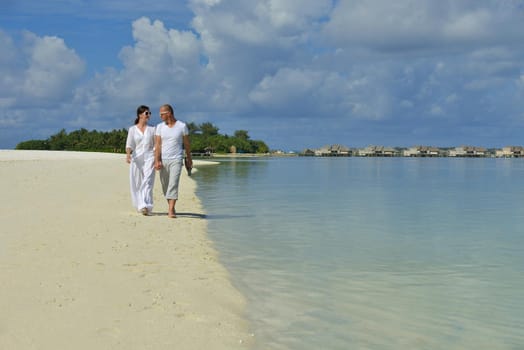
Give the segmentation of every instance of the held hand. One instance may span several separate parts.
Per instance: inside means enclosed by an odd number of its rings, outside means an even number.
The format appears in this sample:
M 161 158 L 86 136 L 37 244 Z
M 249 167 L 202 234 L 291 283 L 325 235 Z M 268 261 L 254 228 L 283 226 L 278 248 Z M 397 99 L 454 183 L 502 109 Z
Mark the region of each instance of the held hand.
M 156 161 L 155 164 L 155 168 L 156 170 L 160 170 L 162 167 L 162 162 L 160 161 Z

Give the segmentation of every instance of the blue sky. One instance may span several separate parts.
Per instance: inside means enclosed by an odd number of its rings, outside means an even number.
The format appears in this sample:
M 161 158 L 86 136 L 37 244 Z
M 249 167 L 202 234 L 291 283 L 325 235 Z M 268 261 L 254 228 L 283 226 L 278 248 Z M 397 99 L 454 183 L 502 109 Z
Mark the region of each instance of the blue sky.
M 14 148 L 18 142 L 31 139 L 45 139 L 63 128 L 70 131 L 80 128 L 106 130 L 126 128 L 133 123 L 137 105 L 148 104 L 154 112 L 152 123 L 159 123 L 158 108 L 163 103 L 174 103 L 178 119 L 195 123 L 212 122 L 224 133 L 231 135 L 236 130 L 248 130 L 252 139 L 264 140 L 272 149 L 299 150 L 333 144 L 360 147 L 371 145 L 400 146 L 428 145 L 446 147 L 465 145 L 496 147 L 524 144 L 524 0 L 517 0 L 227 0 L 151 1 L 133 0 L 3 0 L 0 4 L 0 42 L 3 49 L 0 59 L 0 148 Z

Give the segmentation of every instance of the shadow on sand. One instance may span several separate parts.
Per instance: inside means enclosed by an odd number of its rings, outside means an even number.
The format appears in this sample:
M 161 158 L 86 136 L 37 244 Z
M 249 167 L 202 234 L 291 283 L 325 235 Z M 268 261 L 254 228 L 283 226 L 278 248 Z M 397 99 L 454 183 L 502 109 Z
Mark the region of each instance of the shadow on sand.
M 213 220 L 228 219 L 241 218 L 254 217 L 254 215 L 239 215 L 217 214 L 210 214 L 208 215 L 199 213 L 181 212 L 176 212 L 176 218 L 189 218 L 202 219 Z M 167 212 L 151 212 L 149 216 L 167 216 Z
M 176 216 L 177 218 L 180 217 L 180 218 L 184 217 L 189 218 L 204 219 L 208 218 L 208 216 L 204 214 L 196 213 L 180 212 L 176 212 Z M 152 212 L 151 211 L 150 216 L 166 216 L 169 214 L 166 212 Z

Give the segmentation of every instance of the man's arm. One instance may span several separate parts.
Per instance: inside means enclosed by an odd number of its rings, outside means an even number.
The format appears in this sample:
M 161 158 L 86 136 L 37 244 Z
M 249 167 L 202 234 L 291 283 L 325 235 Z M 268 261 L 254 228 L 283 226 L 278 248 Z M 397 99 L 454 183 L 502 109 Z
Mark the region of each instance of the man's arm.
M 189 135 L 184 135 L 183 138 L 183 142 L 186 155 L 186 167 L 190 169 L 192 168 L 192 162 L 191 151 Z
M 157 135 L 155 135 L 155 168 L 156 170 L 160 170 L 162 166 L 161 155 L 161 148 L 162 144 L 161 140 L 161 136 Z

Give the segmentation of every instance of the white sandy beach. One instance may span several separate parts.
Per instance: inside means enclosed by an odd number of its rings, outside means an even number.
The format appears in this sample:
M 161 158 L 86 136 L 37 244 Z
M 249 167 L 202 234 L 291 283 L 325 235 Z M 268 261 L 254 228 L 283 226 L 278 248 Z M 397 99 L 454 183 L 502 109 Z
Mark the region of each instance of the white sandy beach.
M 253 340 L 243 317 L 245 302 L 243 296 L 232 286 L 227 270 L 217 261 L 217 254 L 207 236 L 207 225 L 201 205 L 195 194 L 196 182 L 183 171 L 176 220 L 166 217 L 167 205 L 160 192 L 160 183 L 156 177 L 154 216 L 145 217 L 135 212 L 131 205 L 128 177 L 128 165 L 121 154 L 0 150 L 0 191 L 2 197 L 0 211 L 0 348 L 21 350 L 94 349 L 248 349 Z M 195 169 L 205 163 L 196 160 Z

